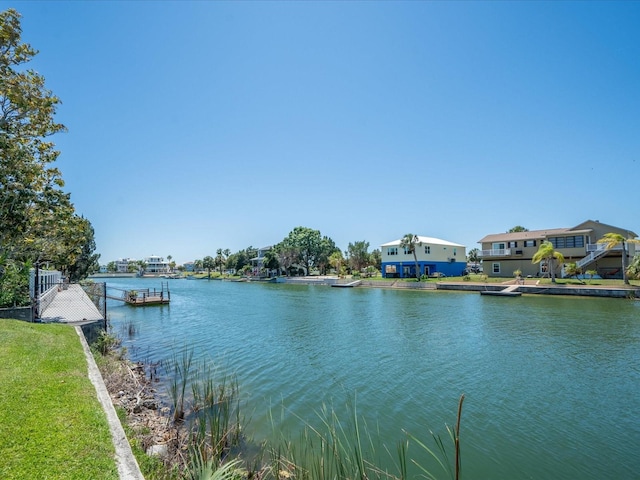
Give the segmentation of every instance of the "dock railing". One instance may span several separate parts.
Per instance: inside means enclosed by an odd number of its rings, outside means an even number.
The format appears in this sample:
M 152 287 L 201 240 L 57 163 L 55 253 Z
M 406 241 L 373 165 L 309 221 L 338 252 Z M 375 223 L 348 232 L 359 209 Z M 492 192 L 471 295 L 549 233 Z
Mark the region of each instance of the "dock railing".
M 53 300 L 59 288 L 63 288 L 63 277 L 61 272 L 56 270 L 45 270 L 38 268 L 30 270 L 29 286 L 30 296 L 32 300 L 32 305 L 34 318 L 40 318 L 41 313 L 47 308 Z

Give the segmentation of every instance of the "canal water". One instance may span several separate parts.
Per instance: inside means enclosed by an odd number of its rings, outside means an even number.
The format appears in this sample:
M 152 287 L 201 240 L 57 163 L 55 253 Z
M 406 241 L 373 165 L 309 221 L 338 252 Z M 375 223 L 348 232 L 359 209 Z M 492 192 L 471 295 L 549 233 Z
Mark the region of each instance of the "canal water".
M 323 405 L 332 405 L 339 414 L 347 403 L 353 404 L 392 452 L 408 431 L 432 447 L 431 431 L 446 438 L 446 425 L 454 426 L 459 396 L 465 394 L 461 426 L 462 473 L 466 479 L 640 479 L 640 300 L 527 296 L 507 298 L 457 292 L 423 292 L 359 288 L 354 289 L 198 280 L 170 280 L 171 305 L 137 308 L 110 301 L 108 314 L 115 332 L 123 336 L 132 358 L 153 362 L 163 361 L 186 349 L 193 349 L 195 356 L 236 375 L 246 404 L 244 413 L 251 418 L 247 430 L 256 441 L 267 438 L 271 432 L 270 409 L 283 429 L 296 433 L 306 422 L 314 424 Z M 125 289 L 160 288 L 160 279 L 108 279 L 107 285 Z M 412 443 L 408 454 L 423 455 Z M 125 333 L 130 324 L 136 332 L 131 336 Z

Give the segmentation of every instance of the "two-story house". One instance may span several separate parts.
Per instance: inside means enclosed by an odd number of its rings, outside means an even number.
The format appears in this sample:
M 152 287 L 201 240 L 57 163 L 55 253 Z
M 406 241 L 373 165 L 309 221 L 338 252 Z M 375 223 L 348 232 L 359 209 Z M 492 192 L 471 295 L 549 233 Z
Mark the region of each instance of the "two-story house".
M 549 272 L 546 263 L 533 264 L 532 259 L 542 242 L 547 241 L 551 242 L 556 250 L 565 257 L 565 263 L 576 263 L 583 271 L 594 270 L 603 278 L 622 278 L 621 265 L 622 248 L 620 245 L 607 251 L 602 244 L 596 242 L 607 233 L 617 233 L 626 238 L 634 238 L 638 235 L 630 230 L 605 224 L 598 221 L 588 220 L 572 228 L 559 228 L 510 233 L 489 234 L 477 242 L 482 245 L 480 255 L 482 259 L 484 273 L 490 276 L 501 277 L 511 277 L 517 269 L 525 276 L 546 276 Z M 632 258 L 636 251 L 635 244 L 628 244 L 627 253 Z M 561 274 L 561 266 L 557 266 L 557 274 Z
M 420 276 L 438 274 L 449 276 L 460 276 L 466 267 L 466 247 L 462 245 L 433 237 L 417 236 L 417 242 L 415 247 L 418 266 Z M 402 240 L 398 239 L 381 245 L 382 262 L 381 263 L 382 275 L 387 278 L 401 278 L 416 277 L 416 263 L 413 253 L 408 249 L 401 247 Z
M 159 274 L 170 273 L 170 266 L 168 262 L 162 257 L 154 255 L 145 258 L 144 262 L 146 265 L 145 270 L 145 274 Z

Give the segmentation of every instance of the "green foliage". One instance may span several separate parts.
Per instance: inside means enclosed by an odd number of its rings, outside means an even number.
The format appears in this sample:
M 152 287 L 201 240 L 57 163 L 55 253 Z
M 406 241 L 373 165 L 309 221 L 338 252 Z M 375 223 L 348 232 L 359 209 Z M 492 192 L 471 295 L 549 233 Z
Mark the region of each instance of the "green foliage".
M 633 279 L 640 280 L 640 254 L 636 254 L 633 258 L 627 270 L 627 274 L 630 279 Z
M 564 271 L 566 276 L 572 277 L 579 281 L 580 283 L 584 283 L 583 281 L 578 278 L 578 277 L 582 272 L 582 271 L 577 265 L 575 262 L 572 262 L 565 265 Z
M 480 257 L 480 252 L 478 248 L 472 248 L 468 253 L 467 260 L 472 263 L 476 263 L 475 264 L 479 263 Z
M 29 285 L 29 272 L 30 264 L 21 263 L 8 259 L 4 256 L 0 256 L 0 308 L 19 306 L 26 306 L 30 305 Z
M 64 184 L 59 170 L 52 166 L 59 154 L 49 137 L 66 129 L 53 119 L 60 100 L 45 87 L 44 77 L 26 66 L 38 52 L 21 40 L 20 16 L 13 8 L 0 13 L 0 223 L 2 230 L 0 237 L 0 253 L 20 262 L 45 259 L 52 262 L 63 271 L 68 271 L 78 280 L 97 267 L 97 256 L 94 256 L 93 230 L 87 220 L 76 215 L 69 195 L 61 190 Z
M 209 278 L 211 274 L 211 270 L 215 269 L 216 264 L 214 258 L 210 256 L 205 256 L 202 261 L 202 267 L 207 270 L 207 271 Z
M 91 346 L 92 351 L 101 355 L 104 356 L 117 349 L 121 344 L 121 340 L 116 336 L 110 334 L 105 331 L 101 331 L 97 338 Z
M 551 275 L 552 282 L 555 283 L 555 267 L 554 262 L 556 261 L 561 264 L 564 263 L 564 256 L 559 252 L 555 250 L 552 243 L 548 241 L 545 241 L 540 244 L 538 251 L 533 255 L 532 259 L 532 263 L 539 263 L 542 261 L 546 262 Z
M 322 237 L 320 231 L 305 227 L 298 226 L 294 228 L 283 241 L 278 244 L 276 248 L 280 256 L 280 263 L 285 269 L 289 269 L 294 263 L 301 263 L 308 275 L 313 269 L 317 269 L 324 274 L 330 263 L 329 258 L 337 249 L 334 242 L 328 237 Z
M 522 226 L 518 225 L 517 225 L 508 230 L 506 233 L 512 233 L 525 232 L 529 231 L 528 229 Z
M 416 247 L 419 242 L 419 236 L 409 233 L 401 239 L 400 248 L 406 249 L 408 252 L 413 254 L 415 263 L 415 271 L 416 279 L 420 282 L 420 271 L 416 253 Z
M 359 272 L 369 264 L 371 259 L 368 251 L 370 243 L 366 241 L 357 241 L 353 243 L 349 243 L 347 249 L 349 262 L 352 269 Z
M 614 248 L 618 245 L 622 246 L 621 264 L 622 268 L 624 284 L 629 285 L 629 278 L 628 278 L 626 262 L 627 258 L 627 244 L 631 243 L 633 244 L 640 245 L 640 239 L 629 238 L 617 233 L 606 233 L 597 243 L 603 244 L 607 250 Z

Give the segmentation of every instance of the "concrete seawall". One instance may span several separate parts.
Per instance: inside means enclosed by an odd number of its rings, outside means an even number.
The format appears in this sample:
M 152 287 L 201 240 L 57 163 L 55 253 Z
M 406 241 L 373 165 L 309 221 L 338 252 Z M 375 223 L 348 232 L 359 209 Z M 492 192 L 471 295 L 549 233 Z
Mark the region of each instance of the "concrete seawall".
M 517 291 L 527 294 L 562 295 L 575 296 L 605 297 L 620 298 L 640 298 L 640 288 L 636 287 L 627 288 L 619 287 L 609 287 L 582 285 L 548 285 L 522 285 L 518 287 Z M 499 291 L 505 289 L 506 285 L 502 284 L 480 284 L 458 283 L 447 283 L 443 282 L 437 284 L 437 290 L 444 290 L 473 291 L 477 292 L 484 291 Z

